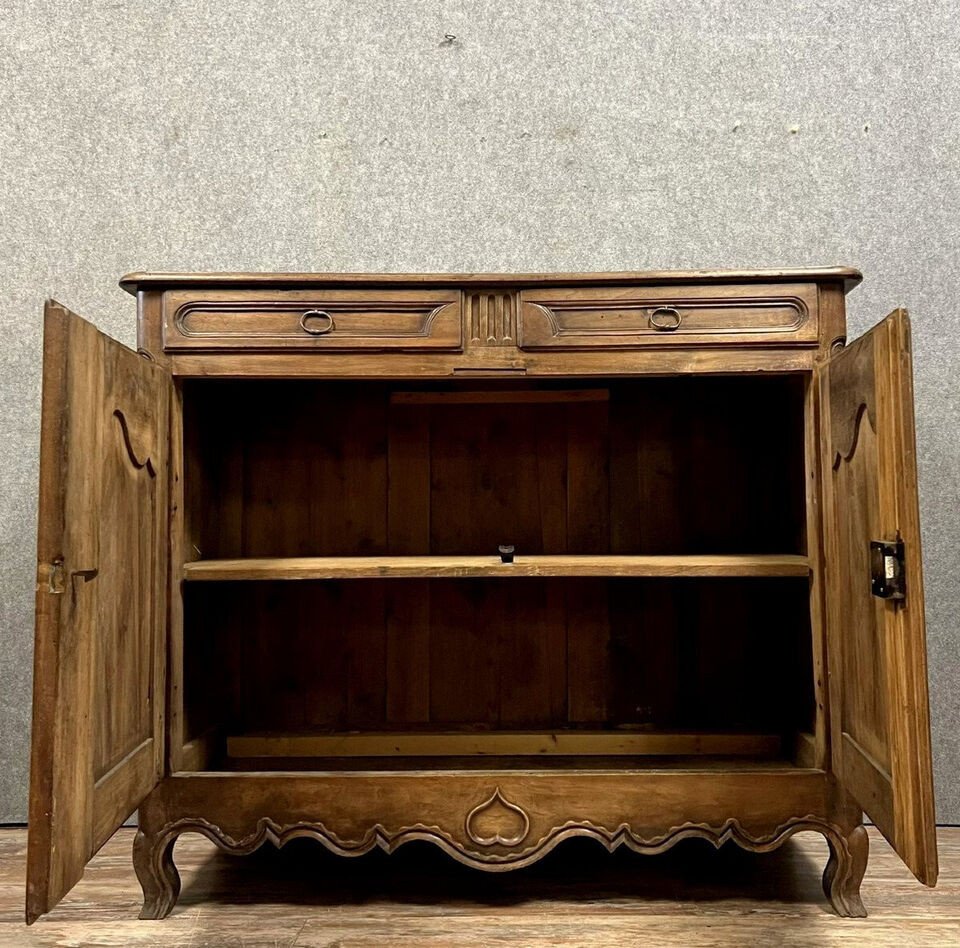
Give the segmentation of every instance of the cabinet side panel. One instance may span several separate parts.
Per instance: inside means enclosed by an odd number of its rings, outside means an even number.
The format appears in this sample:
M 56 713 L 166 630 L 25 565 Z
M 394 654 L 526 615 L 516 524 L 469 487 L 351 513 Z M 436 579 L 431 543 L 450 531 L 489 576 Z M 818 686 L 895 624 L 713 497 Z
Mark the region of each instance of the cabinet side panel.
M 822 521 L 824 514 L 822 499 L 823 476 L 819 448 L 822 428 L 820 422 L 820 390 L 817 378 L 811 375 L 805 381 L 804 416 L 804 455 L 806 518 L 804 547 L 810 563 L 810 616 L 814 712 L 813 727 L 814 740 L 812 749 L 813 759 L 808 761 L 798 758 L 798 763 L 807 763 L 820 768 L 827 768 L 829 762 L 828 715 L 828 688 L 826 658 L 826 642 L 824 588 L 824 559 Z
M 184 498 L 184 439 L 183 416 L 183 385 L 175 384 L 171 397 L 170 438 L 170 516 L 169 603 L 166 650 L 167 672 L 167 751 L 169 771 L 174 772 L 183 769 L 183 748 L 185 741 L 183 715 L 183 637 L 184 633 L 183 600 L 183 564 L 188 560 Z

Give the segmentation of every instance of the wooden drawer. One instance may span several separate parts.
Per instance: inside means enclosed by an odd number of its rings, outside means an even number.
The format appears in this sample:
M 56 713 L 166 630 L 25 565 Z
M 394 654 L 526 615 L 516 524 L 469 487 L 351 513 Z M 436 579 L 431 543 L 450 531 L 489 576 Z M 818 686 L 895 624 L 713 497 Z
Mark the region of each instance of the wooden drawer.
M 518 338 L 521 349 L 619 349 L 643 346 L 722 345 L 816 346 L 818 342 L 817 289 L 815 283 L 755 285 L 583 287 L 521 290 Z
M 164 296 L 164 349 L 169 350 L 301 350 L 324 351 L 363 350 L 458 350 L 462 349 L 461 292 L 455 289 L 409 289 L 385 290 L 375 289 L 326 289 L 258 291 L 168 291 Z

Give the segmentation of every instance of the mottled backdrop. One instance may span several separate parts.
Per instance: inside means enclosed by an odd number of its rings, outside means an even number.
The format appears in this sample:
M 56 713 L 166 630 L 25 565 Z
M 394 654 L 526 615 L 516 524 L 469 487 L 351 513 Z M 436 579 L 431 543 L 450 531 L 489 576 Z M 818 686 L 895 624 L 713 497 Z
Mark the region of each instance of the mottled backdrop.
M 135 305 L 115 284 L 129 270 L 577 270 L 849 264 L 863 268 L 866 282 L 849 297 L 852 330 L 859 333 L 899 303 L 912 311 L 939 819 L 960 823 L 960 516 L 960 384 L 960 254 L 960 68 L 960 6 L 947 0 L 678 2 L 669 0 L 443 2 L 439 0 L 264 0 L 133 2 L 94 0 L 6 0 L 0 13 L 0 355 L 0 532 L 0 822 L 25 819 L 30 705 L 42 299 L 55 296 L 128 344 L 134 340 Z

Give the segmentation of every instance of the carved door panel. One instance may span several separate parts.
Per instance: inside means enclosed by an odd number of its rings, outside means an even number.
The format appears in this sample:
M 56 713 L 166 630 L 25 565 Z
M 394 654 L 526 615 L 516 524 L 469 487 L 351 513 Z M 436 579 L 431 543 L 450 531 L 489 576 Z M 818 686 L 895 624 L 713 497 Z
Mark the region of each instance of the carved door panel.
M 156 785 L 162 773 L 168 528 L 168 432 L 172 384 L 169 373 L 99 332 L 95 327 L 52 301 L 45 308 L 34 692 L 27 892 L 27 921 L 49 911 L 81 877 L 86 863 Z
M 838 779 L 866 812 L 919 880 L 933 886 L 937 872 L 913 406 L 909 319 L 905 310 L 898 310 L 827 362 L 819 379 L 823 423 L 827 620 L 832 760 Z

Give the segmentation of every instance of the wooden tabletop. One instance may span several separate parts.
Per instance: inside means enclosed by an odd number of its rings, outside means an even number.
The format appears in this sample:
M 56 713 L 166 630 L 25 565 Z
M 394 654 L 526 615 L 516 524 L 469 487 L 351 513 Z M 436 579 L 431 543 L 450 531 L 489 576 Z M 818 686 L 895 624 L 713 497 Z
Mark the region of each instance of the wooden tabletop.
M 842 280 L 847 292 L 863 280 L 861 272 L 850 266 L 795 268 L 666 270 L 607 272 L 495 273 L 365 273 L 239 272 L 185 273 L 163 272 L 132 272 L 122 277 L 119 286 L 134 295 L 138 290 L 181 287 L 248 288 L 263 286 L 291 288 L 342 284 L 361 285 L 434 285 L 471 284 L 526 285 L 581 285 L 628 284 L 751 283 Z

